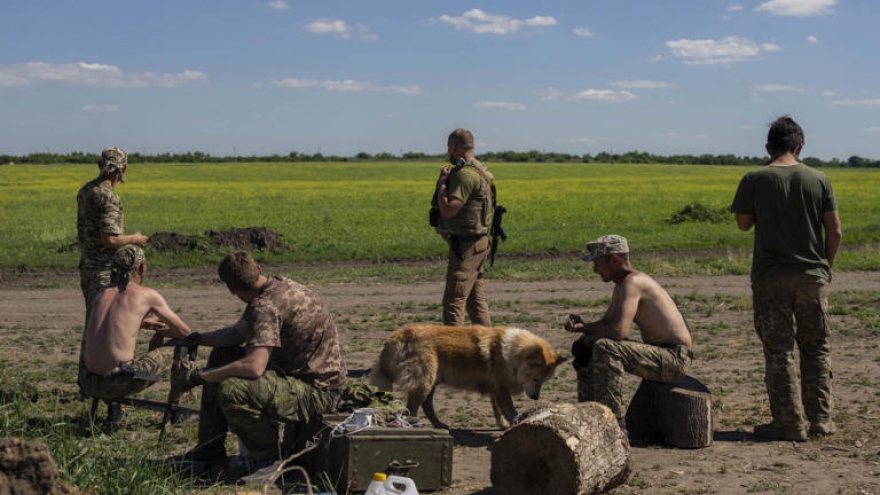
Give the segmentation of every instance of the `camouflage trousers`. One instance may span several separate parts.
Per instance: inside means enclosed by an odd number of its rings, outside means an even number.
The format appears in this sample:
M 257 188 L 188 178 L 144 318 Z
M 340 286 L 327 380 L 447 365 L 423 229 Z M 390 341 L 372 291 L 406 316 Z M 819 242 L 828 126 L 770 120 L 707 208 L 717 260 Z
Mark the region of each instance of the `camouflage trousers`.
M 104 375 L 98 375 L 87 371 L 83 365 L 80 380 L 80 390 L 84 397 L 91 397 L 101 399 L 111 399 L 124 397 L 140 392 L 155 383 L 160 376 L 170 369 L 173 358 L 174 347 L 169 346 L 157 348 L 149 352 L 142 357 L 126 363 L 120 363 L 119 367 Z M 148 376 L 153 374 L 155 378 Z
M 572 352 L 575 358 L 574 363 L 578 378 L 578 402 L 595 401 L 609 407 L 621 424 L 624 420 L 626 409 L 623 402 L 622 391 L 624 372 L 629 373 L 647 380 L 666 383 L 674 383 L 686 376 L 690 369 L 693 355 L 689 348 L 682 346 L 662 347 L 631 341 L 620 341 L 604 338 L 587 345 L 580 339 L 573 344 Z
M 320 420 L 322 413 L 331 410 L 335 402 L 332 394 L 293 377 L 285 377 L 282 372 L 270 368 L 265 371 L 262 377 L 255 379 L 229 378 L 219 383 L 207 383 L 203 385 L 198 432 L 199 449 L 214 456 L 225 456 L 224 442 L 228 431 L 234 433 L 245 446 L 257 462 L 274 460 L 290 453 L 286 451 L 297 442 L 297 436 Z M 216 348 L 209 355 L 208 368 L 215 368 L 244 357 L 244 347 Z
M 805 422 L 815 425 L 829 423 L 833 412 L 832 375 L 830 360 L 831 349 L 829 338 L 831 328 L 828 313 L 828 286 L 825 280 L 805 275 L 790 275 L 774 277 L 753 283 L 754 325 L 763 346 L 765 361 L 765 382 L 774 423 L 785 428 L 802 429 L 808 426 Z M 794 358 L 795 344 L 799 352 L 799 371 Z
M 484 290 L 484 273 L 483 266 L 489 254 L 489 236 L 450 238 L 450 246 L 446 276 L 446 283 L 443 299 L 443 320 L 445 325 L 456 326 L 464 326 L 466 314 L 470 319 L 472 324 L 491 326 L 491 319 Z

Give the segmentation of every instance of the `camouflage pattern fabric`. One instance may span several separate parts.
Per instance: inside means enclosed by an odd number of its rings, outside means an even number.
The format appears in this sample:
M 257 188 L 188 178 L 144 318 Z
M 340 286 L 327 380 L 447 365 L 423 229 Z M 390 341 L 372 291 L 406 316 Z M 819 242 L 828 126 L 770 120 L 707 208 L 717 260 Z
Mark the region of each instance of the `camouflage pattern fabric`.
M 765 380 L 773 422 L 783 428 L 804 429 L 808 422 L 813 425 L 830 424 L 834 406 L 832 393 L 831 348 L 829 341 L 831 327 L 828 315 L 828 285 L 822 278 L 806 275 L 781 275 L 753 283 L 754 324 L 763 346 L 765 361 Z M 794 357 L 795 344 L 799 352 L 800 380 Z
M 108 254 L 112 256 L 113 251 L 103 246 L 101 241 L 102 235 L 122 235 L 124 219 L 122 202 L 111 185 L 101 178 L 96 178 L 82 186 L 77 195 L 77 243 L 82 256 L 89 257 L 100 254 Z
M 105 375 L 98 375 L 85 371 L 80 382 L 81 391 L 87 397 L 102 399 L 122 398 L 139 392 L 150 387 L 155 381 L 137 378 L 129 371 L 118 368 Z M 132 369 L 146 374 L 161 375 L 170 369 L 173 358 L 174 347 L 166 346 L 154 349 L 143 356 L 128 363 Z
M 343 383 L 347 373 L 345 361 L 339 340 L 337 328 L 328 309 L 318 294 L 302 285 L 283 277 L 271 277 L 260 289 L 260 293 L 246 308 L 243 316 L 250 330 L 245 344 L 250 347 L 273 347 L 268 365 L 280 370 L 288 376 L 297 378 L 321 388 L 334 389 Z
M 443 321 L 445 325 L 456 326 L 465 326 L 465 315 L 469 316 L 472 323 L 491 327 L 491 319 L 484 290 L 484 264 L 489 254 L 490 241 L 487 235 L 477 237 L 467 237 L 451 238 L 450 241 L 458 244 L 449 249 L 445 289 L 443 297 Z
M 596 341 L 591 345 L 582 345 L 583 352 L 580 359 L 576 356 L 575 362 L 578 378 L 578 401 L 596 401 L 610 408 L 622 425 L 626 410 L 622 396 L 623 376 L 625 372 L 652 381 L 667 383 L 675 383 L 688 374 L 692 360 L 692 352 L 684 346 L 662 347 L 631 341 L 618 341 L 604 338 Z
M 111 282 L 114 284 L 122 284 L 127 286 L 131 281 L 131 276 L 138 268 L 142 264 L 146 261 L 144 252 L 140 247 L 130 244 L 120 248 L 114 253 L 111 266 Z
M 103 246 L 101 240 L 102 235 L 122 235 L 124 218 L 122 203 L 112 186 L 99 177 L 83 185 L 77 195 L 77 243 L 81 254 L 79 263 L 80 285 L 85 304 L 85 322 L 81 341 L 78 378 L 77 382 L 80 386 L 80 396 L 88 397 L 82 388 L 86 372 L 83 362 L 82 348 L 85 340 L 85 326 L 89 319 L 93 302 L 100 289 L 110 283 L 111 267 L 114 251 Z
M 220 383 L 207 383 L 203 386 L 198 434 L 200 451 L 213 453 L 224 452 L 224 444 L 227 431 L 235 433 L 258 462 L 282 457 L 282 427 L 296 431 L 298 425 L 308 424 L 320 419 L 322 413 L 332 410 L 335 401 L 331 393 L 289 376 L 276 369 L 267 369 L 259 379 L 229 378 Z M 208 367 L 213 368 L 236 360 L 244 356 L 244 348 L 215 348 L 209 357 Z

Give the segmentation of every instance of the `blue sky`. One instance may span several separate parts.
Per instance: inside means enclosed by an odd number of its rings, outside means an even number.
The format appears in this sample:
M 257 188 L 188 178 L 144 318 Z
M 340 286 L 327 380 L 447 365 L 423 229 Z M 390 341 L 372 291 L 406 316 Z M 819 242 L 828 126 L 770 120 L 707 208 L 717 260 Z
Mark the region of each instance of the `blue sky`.
M 445 152 L 446 135 L 457 126 L 473 130 L 479 151 L 538 150 L 577 153 L 644 151 L 660 154 L 702 153 L 762 156 L 768 122 L 786 112 L 802 124 L 806 133 L 805 155 L 823 158 L 858 156 L 880 158 L 880 29 L 880 3 L 875 0 L 780 0 L 762 1 L 660 0 L 483 1 L 355 0 L 210 0 L 96 1 L 0 0 L 0 155 L 39 152 L 99 151 L 108 145 L 148 153 L 201 151 L 217 155 L 257 155 L 292 152 L 352 155 L 358 152 Z

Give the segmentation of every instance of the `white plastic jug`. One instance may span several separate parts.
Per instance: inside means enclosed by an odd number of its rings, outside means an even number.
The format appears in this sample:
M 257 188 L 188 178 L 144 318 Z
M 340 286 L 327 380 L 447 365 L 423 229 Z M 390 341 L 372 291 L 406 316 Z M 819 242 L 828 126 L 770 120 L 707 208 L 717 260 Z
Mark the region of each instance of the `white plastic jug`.
M 393 475 L 387 475 L 384 473 L 375 473 L 371 482 L 366 491 L 365 495 L 418 495 L 417 487 L 412 479 L 405 477 Z M 403 491 L 397 486 L 404 486 Z

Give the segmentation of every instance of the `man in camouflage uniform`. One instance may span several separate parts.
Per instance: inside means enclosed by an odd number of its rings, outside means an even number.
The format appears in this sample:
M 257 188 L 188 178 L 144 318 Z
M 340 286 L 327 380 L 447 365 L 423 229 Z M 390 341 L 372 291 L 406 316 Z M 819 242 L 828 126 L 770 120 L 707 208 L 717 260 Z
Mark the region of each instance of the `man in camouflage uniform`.
M 318 294 L 286 277 L 266 277 L 248 252 L 240 251 L 226 255 L 219 267 L 219 276 L 232 293 L 247 304 L 242 317 L 233 326 L 190 337 L 213 348 L 206 369 L 187 371 L 175 380 L 184 389 L 203 384 L 197 447 L 189 454 L 190 460 L 203 466 L 222 465 L 226 460 L 224 441 L 227 431 L 235 433 L 253 457 L 257 467 L 270 465 L 285 454 L 279 440 L 279 426 L 283 425 L 285 436 L 320 418 L 320 414 L 330 410 L 346 377 L 346 365 L 333 318 Z
M 751 275 L 755 329 L 762 342 L 765 359 L 765 379 L 772 417 L 771 423 L 755 426 L 755 434 L 767 438 L 802 441 L 809 435 L 824 435 L 834 433 L 832 385 L 830 358 L 828 303 L 828 286 L 832 277 L 832 265 L 842 239 L 842 230 L 833 189 L 826 175 L 798 162 L 804 143 L 804 131 L 792 118 L 784 116 L 770 124 L 766 147 L 772 161 L 761 169 L 747 173 L 741 180 L 730 210 L 735 211 L 738 227 L 743 231 L 756 227 Z M 794 358 L 795 343 L 800 353 L 800 380 Z
M 174 347 L 162 346 L 164 338 L 182 339 L 190 335 L 190 329 L 168 305 L 162 296 L 156 291 L 141 285 L 146 273 L 146 261 L 143 251 L 135 245 L 127 245 L 117 250 L 112 260 L 111 283 L 98 292 L 86 329 L 83 353 L 85 375 L 81 385 L 84 392 L 91 397 L 110 399 L 124 397 L 141 391 L 158 381 L 161 374 L 170 369 L 173 358 Z M 163 324 L 149 326 L 155 333 L 148 353 L 138 358 L 134 355 L 138 334 L 145 316 L 152 311 Z
M 443 168 L 438 179 L 432 203 L 439 208 L 440 218 L 436 229 L 449 244 L 445 291 L 443 297 L 443 321 L 445 325 L 464 326 L 466 314 L 472 323 L 491 327 L 491 319 L 484 291 L 484 264 L 490 252 L 489 230 L 494 212 L 494 197 L 493 174 L 474 155 L 474 141 L 472 133 L 465 129 L 457 129 L 449 135 L 447 144 L 449 160 L 452 165 Z
M 79 263 L 80 285 L 85 301 L 86 315 L 85 320 L 87 324 L 92 308 L 93 300 L 100 289 L 110 283 L 111 262 L 114 254 L 118 248 L 128 244 L 133 244 L 142 247 L 146 245 L 148 237 L 138 232 L 128 235 L 124 235 L 123 222 L 123 205 L 115 190 L 116 184 L 124 182 L 127 166 L 127 155 L 121 148 L 111 147 L 104 150 L 98 163 L 99 175 L 81 187 L 77 195 L 77 243 L 81 254 Z M 82 383 L 85 371 L 83 364 L 81 344 L 78 382 L 81 386 L 81 395 L 88 398 L 82 389 Z M 114 417 L 119 411 L 111 411 L 109 416 Z
M 584 261 L 593 261 L 593 270 L 600 275 L 603 281 L 614 283 L 612 299 L 603 317 L 597 321 L 585 323 L 579 315 L 571 314 L 565 326 L 566 331 L 584 333 L 573 345 L 574 366 L 578 377 L 578 401 L 595 401 L 606 405 L 615 415 L 621 427 L 625 429 L 625 409 L 622 397 L 623 373 L 627 372 L 647 380 L 668 383 L 677 382 L 688 373 L 693 358 L 691 336 L 687 323 L 669 294 L 651 277 L 631 267 L 627 239 L 617 235 L 607 235 L 587 243 Z M 642 342 L 627 340 L 632 323 L 637 325 L 641 334 Z

